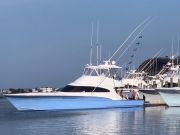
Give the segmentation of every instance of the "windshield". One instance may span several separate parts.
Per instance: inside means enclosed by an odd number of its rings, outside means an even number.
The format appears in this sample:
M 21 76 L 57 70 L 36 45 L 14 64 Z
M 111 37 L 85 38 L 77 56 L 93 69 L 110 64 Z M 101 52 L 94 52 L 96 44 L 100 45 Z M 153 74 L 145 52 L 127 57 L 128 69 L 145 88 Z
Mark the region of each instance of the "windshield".
M 96 70 L 97 69 L 91 68 L 85 68 L 84 73 L 84 75 L 94 76 L 98 76 L 98 74 Z
M 127 75 L 127 78 L 130 79 L 145 79 L 147 76 L 147 74 L 143 74 L 139 73 L 140 74 L 136 73 L 131 73 Z
M 116 68 L 91 68 L 87 67 L 86 69 L 85 67 L 84 74 L 84 75 L 93 76 L 99 76 L 114 77 L 116 78 L 119 77 L 117 78 L 121 77 L 121 73 L 120 69 Z

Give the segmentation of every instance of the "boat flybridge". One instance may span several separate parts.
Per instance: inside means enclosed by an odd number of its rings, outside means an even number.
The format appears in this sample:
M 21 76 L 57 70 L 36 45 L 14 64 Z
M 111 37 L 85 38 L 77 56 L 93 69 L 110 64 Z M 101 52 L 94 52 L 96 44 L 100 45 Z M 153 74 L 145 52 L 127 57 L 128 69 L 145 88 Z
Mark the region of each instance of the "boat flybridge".
M 14 94 L 10 94 L 6 95 L 9 101 L 19 110 L 66 110 L 81 109 L 108 108 L 129 107 L 135 107 L 144 105 L 144 100 L 130 100 L 122 96 L 122 92 L 121 94 L 117 92 L 117 89 L 124 87 L 120 79 L 120 73 L 121 67 L 117 66 L 114 61 L 104 61 L 104 64 L 100 64 L 95 66 L 91 65 L 86 65 L 82 76 L 73 82 L 64 87 L 60 92 L 42 93 L 28 93 Z
M 125 86 L 127 88 L 135 87 L 136 88 L 144 88 L 148 86 L 147 81 L 146 81 L 148 77 L 147 73 L 143 71 L 142 72 L 138 72 L 135 70 L 130 70 L 127 74 L 122 80 L 122 82 Z
M 119 88 L 123 87 L 123 86 L 120 80 L 121 72 L 120 73 L 121 67 L 117 66 L 114 61 L 112 62 L 108 61 L 104 61 L 104 64 L 96 65 L 97 66 L 91 65 L 86 65 L 83 75 L 79 78 L 62 89 L 63 92 L 94 92 L 92 93 L 101 92 L 115 93 L 114 87 Z M 115 99 L 118 98 L 118 99 L 121 97 L 114 96 L 116 97 L 111 97 Z

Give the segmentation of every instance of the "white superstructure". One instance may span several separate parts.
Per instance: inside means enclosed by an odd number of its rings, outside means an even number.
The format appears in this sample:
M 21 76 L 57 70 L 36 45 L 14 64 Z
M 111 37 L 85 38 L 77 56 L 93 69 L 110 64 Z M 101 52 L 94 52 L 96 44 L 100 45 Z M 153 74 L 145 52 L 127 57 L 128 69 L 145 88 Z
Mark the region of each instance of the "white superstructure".
M 146 81 L 147 77 L 147 73 L 143 72 L 136 72 L 135 70 L 131 70 L 131 72 L 130 70 L 124 78 L 122 78 L 122 82 L 128 89 L 128 87 L 132 87 L 141 88 L 139 89 L 147 87 L 148 85 Z
M 175 65 L 171 67 L 168 72 L 164 79 L 164 83 L 172 83 L 176 85 L 177 87 L 178 81 L 180 78 L 180 65 Z
M 97 95 L 101 94 L 102 97 L 103 92 L 105 95 L 103 96 L 107 95 L 105 94 L 112 95 L 108 97 L 110 98 L 115 99 L 119 99 L 123 98 L 119 96 L 115 90 L 115 88 L 119 88 L 123 87 L 122 83 L 120 79 L 120 73 L 121 67 L 117 66 L 114 61 L 104 61 L 104 64 L 96 65 L 98 66 L 90 65 L 86 65 L 82 76 L 66 86 L 66 87 L 62 89 L 62 92 L 74 92 L 82 94 L 81 92 L 90 92 Z

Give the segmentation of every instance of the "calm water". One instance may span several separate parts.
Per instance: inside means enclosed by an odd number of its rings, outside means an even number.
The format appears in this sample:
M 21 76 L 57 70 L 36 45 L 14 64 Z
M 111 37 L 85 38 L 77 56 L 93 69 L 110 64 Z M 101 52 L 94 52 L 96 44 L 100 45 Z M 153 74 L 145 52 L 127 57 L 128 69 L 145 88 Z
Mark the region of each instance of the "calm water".
M 108 109 L 94 110 L 72 111 L 60 112 L 56 111 L 52 112 L 45 111 L 27 112 L 19 112 L 14 109 L 5 99 L 0 99 L 0 135 L 41 135 L 39 134 L 47 135 L 64 135 L 62 134 L 71 135 L 112 135 L 116 134 L 121 135 L 132 135 L 130 134 L 139 135 L 143 134 L 148 135 L 180 135 L 180 108 L 153 107 L 146 107 L 145 109 L 141 108 L 127 109 Z

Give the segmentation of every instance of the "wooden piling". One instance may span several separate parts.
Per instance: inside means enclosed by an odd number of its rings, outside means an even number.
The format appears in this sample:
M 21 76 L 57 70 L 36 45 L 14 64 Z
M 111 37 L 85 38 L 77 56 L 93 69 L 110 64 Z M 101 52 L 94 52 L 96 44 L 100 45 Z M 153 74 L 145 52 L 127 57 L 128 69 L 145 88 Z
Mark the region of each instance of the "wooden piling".
M 161 84 L 161 87 L 163 87 L 163 80 L 160 80 Z
M 180 87 L 180 78 L 178 78 L 178 87 Z
M 173 87 L 173 78 L 170 78 L 170 87 Z

